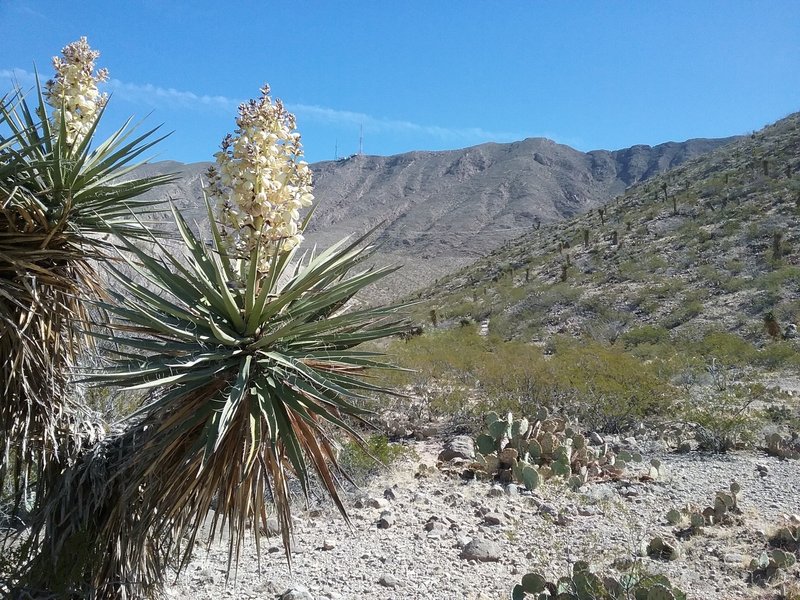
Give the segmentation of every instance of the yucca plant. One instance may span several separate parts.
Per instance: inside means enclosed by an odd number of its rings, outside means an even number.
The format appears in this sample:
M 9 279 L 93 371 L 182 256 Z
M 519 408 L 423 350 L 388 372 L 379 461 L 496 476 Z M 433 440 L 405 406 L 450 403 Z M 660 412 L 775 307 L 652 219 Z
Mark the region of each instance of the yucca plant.
M 97 265 L 108 258 L 116 236 L 141 237 L 148 231 L 131 211 L 153 211 L 153 201 L 138 200 L 138 196 L 173 179 L 169 176 L 130 178 L 135 159 L 157 142 L 152 130 L 137 136 L 127 123 L 104 141 L 96 144 L 93 139 L 105 105 L 93 85 L 102 78 L 94 75 L 93 62 L 97 55 L 83 39 L 64 48 L 64 61 L 56 60 L 57 76 L 43 88 L 36 79 L 34 109 L 19 88 L 0 99 L 0 382 L 3 400 L 0 404 L 0 489 L 11 493 L 16 511 L 25 495 L 32 499 L 45 495 L 43 471 L 52 461 L 61 462 L 78 452 L 83 436 L 81 410 L 68 389 L 68 378 L 87 339 L 81 332 L 91 328 L 89 300 L 105 297 Z M 70 75 L 79 72 L 82 79 L 68 85 Z
M 390 368 L 376 353 L 360 348 L 363 343 L 406 331 L 398 306 L 360 308 L 348 306 L 354 295 L 395 269 L 363 267 L 372 252 L 364 237 L 339 243 L 321 253 L 298 251 L 306 222 L 298 223 L 297 207 L 310 202 L 310 173 L 302 161 L 293 118 L 265 94 L 262 99 L 241 107 L 237 141 L 227 139 L 218 158 L 219 170 L 211 173 L 212 193 L 221 203 L 217 214 L 207 198 L 210 238 L 204 241 L 173 207 L 173 216 L 183 244 L 182 253 L 153 237 L 151 251 L 128 242 L 121 256 L 126 268 L 110 267 L 117 282 L 109 300 L 98 307 L 117 318 L 111 334 L 95 333 L 112 350 L 110 364 L 88 378 L 93 383 L 148 392 L 147 402 L 129 420 L 125 434 L 101 443 L 75 468 L 34 529 L 45 550 L 29 571 L 40 583 L 55 571 L 65 589 L 89 589 L 94 597 L 135 598 L 157 589 L 171 560 L 180 568 L 188 562 L 199 530 L 213 506 L 211 537 L 225 529 L 229 536 L 229 569 L 236 563 L 247 529 L 257 533 L 273 510 L 281 524 L 283 544 L 290 559 L 292 486 L 307 495 L 313 482 L 321 484 L 347 518 L 336 487 L 342 474 L 337 464 L 336 430 L 359 440 L 358 422 L 367 412 L 359 404 L 367 394 L 388 392 L 367 378 L 370 369 Z M 253 536 L 260 553 L 258 533 Z

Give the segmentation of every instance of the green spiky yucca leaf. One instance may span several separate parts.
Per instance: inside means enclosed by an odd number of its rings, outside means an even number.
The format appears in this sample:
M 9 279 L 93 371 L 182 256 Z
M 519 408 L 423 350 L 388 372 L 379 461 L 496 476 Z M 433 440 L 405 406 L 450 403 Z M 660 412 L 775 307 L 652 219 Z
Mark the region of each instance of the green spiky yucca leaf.
M 102 298 L 104 291 L 96 266 L 107 258 L 115 235 L 141 238 L 147 230 L 131 211 L 142 213 L 155 211 L 153 202 L 138 199 L 140 195 L 173 179 L 170 175 L 130 179 L 135 159 L 160 140 L 152 138 L 153 130 L 137 136 L 127 123 L 99 144 L 92 144 L 102 111 L 98 113 L 88 133 L 79 142 L 68 144 L 64 126 L 55 130 L 46 115 L 46 106 L 38 80 L 35 89 L 37 106 L 33 110 L 20 89 L 0 99 L 0 387 L 4 399 L 0 407 L 0 489 L 11 488 L 17 506 L 34 482 L 40 487 L 32 497 L 44 495 L 42 471 L 51 461 L 76 453 L 80 446 L 80 411 L 67 391 L 67 377 L 87 339 L 76 331 L 77 322 L 84 328 L 90 319 L 86 300 Z
M 113 335 L 99 337 L 116 346 L 113 363 L 89 379 L 103 385 L 149 390 L 149 401 L 132 418 L 139 436 L 137 448 L 117 470 L 124 485 L 99 535 L 98 557 L 104 564 L 95 568 L 95 586 L 105 581 L 159 581 L 163 574 L 147 567 L 160 561 L 146 552 L 168 555 L 182 539 L 190 540 L 179 553 L 182 566 L 188 561 L 198 531 L 212 506 L 216 506 L 210 534 L 228 529 L 230 566 L 236 562 L 247 527 L 265 526 L 271 496 L 279 521 L 288 558 L 292 525 L 290 517 L 290 485 L 294 480 L 306 494 L 315 476 L 347 517 L 337 491 L 338 466 L 331 431 L 337 428 L 360 440 L 354 425 L 366 412 L 357 405 L 366 394 L 388 392 L 362 376 L 371 368 L 390 368 L 378 354 L 358 348 L 361 344 L 408 330 L 396 306 L 341 310 L 357 292 L 392 272 L 395 268 L 360 268 L 371 251 L 363 239 L 344 241 L 316 255 L 300 256 L 296 250 L 274 254 L 268 274 L 257 273 L 259 247 L 246 261 L 227 256 L 209 206 L 212 240 L 208 248 L 193 232 L 176 209 L 172 209 L 186 252 L 176 257 L 169 248 L 154 240 L 157 258 L 131 244 L 128 248 L 128 272 L 134 272 L 140 284 L 121 271 L 115 271 L 122 290 L 101 307 L 119 319 Z M 137 517 L 133 525 L 129 517 L 134 506 Z M 155 547 L 152 540 L 165 540 Z

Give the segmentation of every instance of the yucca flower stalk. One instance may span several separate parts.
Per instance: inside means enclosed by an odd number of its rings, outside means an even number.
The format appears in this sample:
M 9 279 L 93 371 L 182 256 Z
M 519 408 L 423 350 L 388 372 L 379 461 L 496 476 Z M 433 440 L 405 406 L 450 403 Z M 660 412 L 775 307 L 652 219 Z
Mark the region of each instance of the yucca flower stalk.
M 92 327 L 88 301 L 104 298 L 104 289 L 96 266 L 107 259 L 117 236 L 133 238 L 151 235 L 132 211 L 143 213 L 154 211 L 153 203 L 136 197 L 173 179 L 170 175 L 127 180 L 137 158 L 159 140 L 152 138 L 153 130 L 136 136 L 128 123 L 98 144 L 93 139 L 105 105 L 95 86 L 105 73 L 94 74 L 94 53 L 84 39 L 66 46 L 55 79 L 47 85 L 46 99 L 53 105 L 51 113 L 38 80 L 32 94 L 35 108 L 31 108 L 24 91 L 17 88 L 0 100 L 0 383 L 4 401 L 0 405 L 0 489 L 11 488 L 18 509 L 23 496 L 42 499 L 47 478 L 41 476 L 49 463 L 76 455 L 81 446 L 83 419 L 69 389 L 69 375 L 88 339 L 82 332 Z
M 240 108 L 239 131 L 261 141 L 259 149 L 244 148 L 246 156 L 271 156 L 271 161 L 233 159 L 219 154 L 217 169 L 228 174 L 214 181 L 214 198 L 224 213 L 216 213 L 207 197 L 210 239 L 202 240 L 174 207 L 173 214 L 184 248 L 181 256 L 152 238 L 152 254 L 129 242 L 121 255 L 126 269 L 112 268 L 117 289 L 98 307 L 117 318 L 112 334 L 94 333 L 114 349 L 111 364 L 88 378 L 93 383 L 148 392 L 147 403 L 130 419 L 124 436 L 101 443 L 70 475 L 72 483 L 53 499 L 45 521 L 37 523 L 36 533 L 47 550 L 38 572 L 75 564 L 75 547 L 84 547 L 75 587 L 90 589 L 97 598 L 137 598 L 160 587 L 166 565 L 177 557 L 179 569 L 189 561 L 198 531 L 214 506 L 210 537 L 225 530 L 229 537 L 229 570 L 236 564 L 247 530 L 257 533 L 273 510 L 279 519 L 288 560 L 292 528 L 290 494 L 293 480 L 307 494 L 314 478 L 325 488 L 347 520 L 336 486 L 342 474 L 337 465 L 335 430 L 360 440 L 357 424 L 367 412 L 358 406 L 369 394 L 389 392 L 365 377 L 370 369 L 391 368 L 379 354 L 360 348 L 363 343 L 406 331 L 398 306 L 347 309 L 352 296 L 396 269 L 364 267 L 372 251 L 363 238 L 343 241 L 322 252 L 301 253 L 297 244 L 311 214 L 301 223 L 293 200 L 310 202 L 310 174 L 301 158 L 299 134 L 260 136 L 260 126 L 272 131 L 293 122 L 282 109 L 270 110 L 267 95 Z M 108 473 L 108 485 L 91 486 L 92 474 Z M 235 205 L 240 228 L 223 211 Z M 268 143 L 280 146 L 289 138 L 293 151 L 265 147 Z M 264 189 L 238 185 L 254 177 Z M 256 549 L 260 554 L 259 535 L 254 533 Z M 257 120 L 268 114 L 278 121 Z

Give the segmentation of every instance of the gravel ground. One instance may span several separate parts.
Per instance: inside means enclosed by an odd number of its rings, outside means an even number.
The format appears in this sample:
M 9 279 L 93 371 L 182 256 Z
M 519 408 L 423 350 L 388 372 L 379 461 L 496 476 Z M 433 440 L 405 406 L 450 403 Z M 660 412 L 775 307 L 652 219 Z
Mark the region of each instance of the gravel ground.
M 514 487 L 511 491 L 480 481 L 466 481 L 435 468 L 441 440 L 413 443 L 418 458 L 398 465 L 348 501 L 352 528 L 330 507 L 296 512 L 293 561 L 291 572 L 276 534 L 263 541 L 260 569 L 253 546 L 244 550 L 235 579 L 225 580 L 227 553 L 224 543 L 216 543 L 207 551 L 199 548 L 196 557 L 168 590 L 170 598 L 283 598 L 287 600 L 379 598 L 388 600 L 413 598 L 490 600 L 507 598 L 524 573 L 535 570 L 553 578 L 567 573 L 570 562 L 587 559 L 595 570 L 613 572 L 613 565 L 637 555 L 642 544 L 656 535 L 670 535 L 676 530 L 663 519 L 667 510 L 690 504 L 701 506 L 712 504 L 715 493 L 735 480 L 741 485 L 740 504 L 743 513 L 734 525 L 706 527 L 701 534 L 681 542 L 681 557 L 671 563 L 642 558 L 646 570 L 664 573 L 692 599 L 774 598 L 776 592 L 747 584 L 749 559 L 767 547 L 766 535 L 792 515 L 800 513 L 800 462 L 779 460 L 761 453 L 658 455 L 668 470 L 663 481 L 628 481 L 589 483 L 575 494 L 556 482 L 547 484 L 530 493 Z M 759 475 L 758 465 L 767 468 L 766 476 Z M 786 577 L 796 580 L 797 566 Z M 472 550 L 474 558 L 461 557 Z

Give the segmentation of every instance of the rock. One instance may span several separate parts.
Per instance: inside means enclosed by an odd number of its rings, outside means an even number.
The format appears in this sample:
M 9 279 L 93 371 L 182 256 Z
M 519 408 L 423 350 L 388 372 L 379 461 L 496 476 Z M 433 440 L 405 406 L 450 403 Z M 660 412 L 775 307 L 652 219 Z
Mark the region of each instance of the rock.
M 336 546 L 336 542 L 333 540 L 329 539 L 325 539 L 323 542 L 322 549 L 326 551 L 333 550 Z
M 592 445 L 601 445 L 605 442 L 603 438 L 599 433 L 595 432 L 591 432 L 589 435 L 589 440 Z
M 389 506 L 389 501 L 384 498 L 370 498 L 367 503 L 369 507 L 379 509 L 385 508 Z
M 387 500 L 392 501 L 396 500 L 396 495 L 393 489 L 391 488 L 386 488 L 383 493 L 384 498 Z
M 466 435 L 461 435 L 455 437 L 446 443 L 443 449 L 438 456 L 438 460 L 446 462 L 457 458 L 470 460 L 475 458 L 475 454 L 474 443 L 471 437 Z
M 623 440 L 623 444 L 627 447 L 633 449 L 639 449 L 639 445 L 637 441 L 634 437 L 628 437 Z
M 500 546 L 496 543 L 492 541 L 484 539 L 474 539 L 463 547 L 459 557 L 466 560 L 475 560 L 481 562 L 496 562 L 500 560 L 501 550 Z
M 500 497 L 504 495 L 504 489 L 501 485 L 495 484 L 488 490 L 488 495 L 491 497 Z
M 564 513 L 560 513 L 554 521 L 556 525 L 562 526 L 566 526 L 570 525 L 575 521 Z
M 396 577 L 390 574 L 384 574 L 378 579 L 379 584 L 385 587 L 390 588 L 396 588 L 399 582 Z
M 489 525 L 499 525 L 503 522 L 503 517 L 497 513 L 491 512 L 484 515 L 484 522 Z
M 413 433 L 414 438 L 418 441 L 423 441 L 429 439 L 437 434 L 437 429 L 432 426 L 428 426 L 413 430 L 415 431 Z
M 551 516 L 558 516 L 558 511 L 555 507 L 550 504 L 546 503 L 540 503 L 539 508 L 540 512 L 547 514 Z
M 280 600 L 315 600 L 311 594 L 308 589 L 302 586 L 296 586 L 287 590 L 280 596 Z
M 519 491 L 519 486 L 515 484 L 509 484 L 505 486 L 504 491 L 506 495 L 510 496 L 514 496 L 518 495 Z
M 380 516 L 377 522 L 377 527 L 381 529 L 387 529 L 393 525 L 394 525 L 395 521 L 393 514 L 389 511 L 383 511 Z
M 744 564 L 745 559 L 743 555 L 736 553 L 728 553 L 723 555 L 723 561 L 728 564 Z

